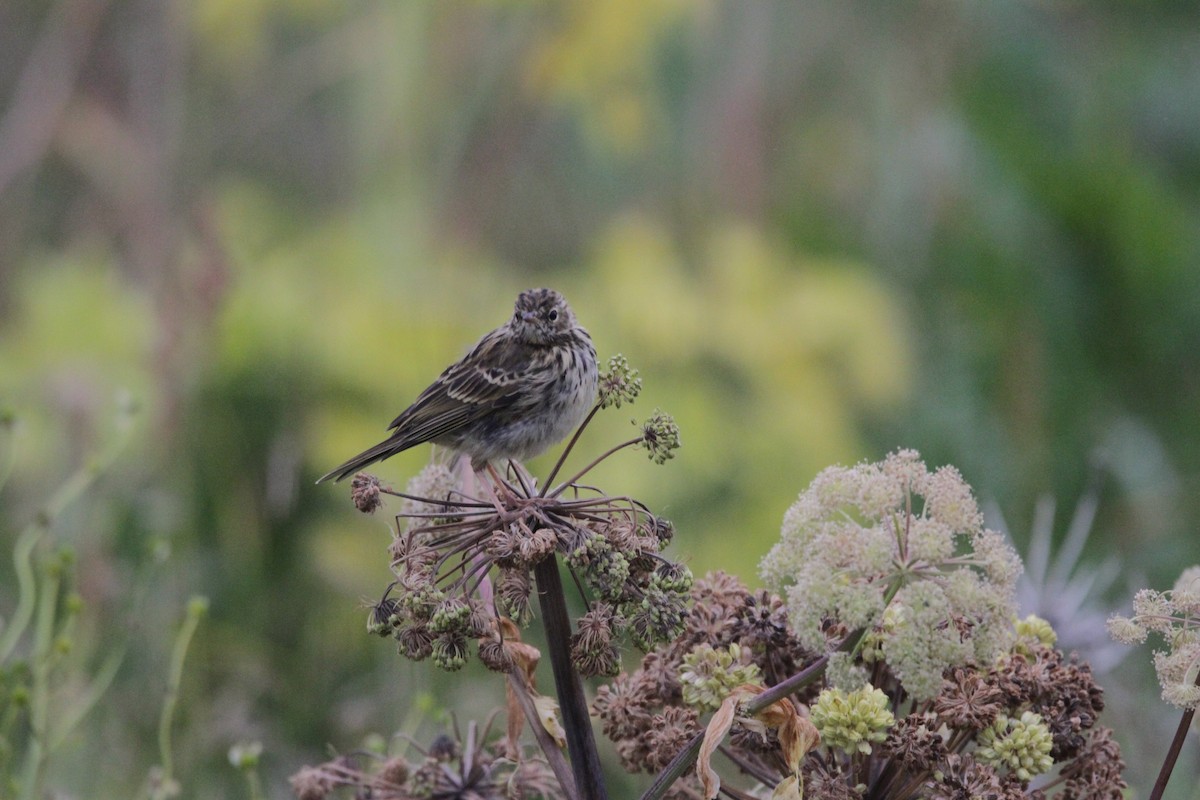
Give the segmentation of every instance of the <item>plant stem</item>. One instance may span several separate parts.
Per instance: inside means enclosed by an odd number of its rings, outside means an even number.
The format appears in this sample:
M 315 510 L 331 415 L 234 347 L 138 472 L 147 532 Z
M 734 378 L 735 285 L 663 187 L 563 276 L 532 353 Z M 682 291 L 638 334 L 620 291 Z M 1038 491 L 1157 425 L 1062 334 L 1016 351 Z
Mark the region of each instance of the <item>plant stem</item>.
M 87 488 L 100 472 L 95 463 L 87 465 L 74 474 L 56 493 L 45 507 L 39 510 L 35 518 L 21 533 L 13 550 L 14 567 L 19 589 L 19 597 L 17 609 L 0 640 L 0 665 L 8 660 L 26 629 L 34 614 L 36 582 L 32 563 L 34 550 L 60 513 Z
M 33 652 L 31 660 L 32 680 L 29 717 L 30 741 L 26 756 L 26 764 L 21 797 L 25 800 L 41 797 L 45 765 L 49 750 L 48 735 L 50 692 L 50 662 L 59 587 L 61 565 L 45 564 L 45 576 L 41 584 L 41 595 L 38 601 L 38 614 L 34 634 Z
M 115 459 L 129 438 L 128 416 L 134 412 L 128 408 L 118 421 L 118 433 L 106 448 L 93 456 L 62 484 L 21 533 L 13 550 L 14 571 L 18 581 L 18 604 L 0 638 L 0 666 L 10 658 L 33 616 L 35 595 L 35 578 L 32 566 L 32 555 L 39 542 L 66 507 L 76 500 Z
M 1161 769 L 1149 796 L 1149 800 L 1161 800 L 1167 784 L 1171 775 L 1189 729 L 1195 712 L 1195 708 L 1189 708 L 1183 712 L 1181 719 Z M 1195 681 L 1200 686 L 1200 674 Z
M 109 654 L 89 683 L 69 708 L 62 710 L 57 716 L 49 738 L 49 745 L 51 750 L 57 749 L 71 732 L 99 701 L 111 685 L 126 654 L 126 646 L 122 645 Z
M 555 478 L 584 430 L 596 414 L 600 409 L 600 405 L 596 404 L 590 411 L 585 419 L 576 429 L 574 434 L 560 455 L 546 480 L 541 493 L 544 495 L 546 488 L 552 485 Z
M 180 631 L 176 638 L 171 658 L 166 695 L 160 717 L 158 736 L 162 772 L 159 784 L 160 789 L 172 787 L 173 779 L 173 756 L 171 748 L 171 726 L 182 680 L 183 667 L 188 648 L 201 619 L 207 611 L 208 603 L 207 598 L 196 596 L 189 601 L 187 613 Z
M 600 463 L 622 449 L 639 444 L 644 440 L 644 436 L 638 436 L 611 448 L 596 458 L 570 478 L 563 482 L 546 496 L 556 498 L 570 486 L 580 479 Z M 542 487 L 544 492 L 547 487 Z M 550 485 L 548 481 L 546 486 Z
M 559 702 L 576 786 L 580 800 L 607 800 L 607 793 L 581 680 L 571 663 L 570 650 L 571 626 L 562 582 L 556 556 L 542 560 L 535 568 L 540 608 Z
M 0 435 L 4 440 L 3 454 L 0 458 L 0 488 L 2 488 L 11 474 L 16 460 L 16 445 L 13 434 L 16 427 L 16 417 L 10 409 L 0 407 Z

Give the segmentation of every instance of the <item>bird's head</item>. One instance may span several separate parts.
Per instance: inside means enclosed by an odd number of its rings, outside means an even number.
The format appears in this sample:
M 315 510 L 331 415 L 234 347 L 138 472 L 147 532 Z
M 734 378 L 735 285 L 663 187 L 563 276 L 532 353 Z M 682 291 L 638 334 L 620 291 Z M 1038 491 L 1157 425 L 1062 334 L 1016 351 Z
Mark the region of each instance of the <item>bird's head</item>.
M 572 330 L 576 324 L 574 316 L 564 297 L 555 290 L 543 288 L 524 291 L 517 298 L 511 325 L 514 332 L 521 339 L 532 344 L 547 344 Z

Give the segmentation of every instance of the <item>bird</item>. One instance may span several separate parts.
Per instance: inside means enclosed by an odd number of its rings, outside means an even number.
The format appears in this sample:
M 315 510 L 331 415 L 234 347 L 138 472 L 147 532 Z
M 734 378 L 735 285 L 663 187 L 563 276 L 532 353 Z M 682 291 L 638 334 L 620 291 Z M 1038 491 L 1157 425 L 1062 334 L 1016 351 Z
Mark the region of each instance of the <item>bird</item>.
M 477 474 L 492 462 L 510 459 L 522 461 L 540 454 L 580 424 L 594 405 L 598 386 L 597 355 L 589 333 L 580 325 L 565 298 L 554 289 L 540 288 L 522 291 L 515 301 L 513 315 L 504 324 L 483 336 L 460 360 L 446 368 L 439 377 L 390 423 L 388 438 L 339 465 L 316 481 L 339 481 L 367 466 L 428 441 L 469 457 Z

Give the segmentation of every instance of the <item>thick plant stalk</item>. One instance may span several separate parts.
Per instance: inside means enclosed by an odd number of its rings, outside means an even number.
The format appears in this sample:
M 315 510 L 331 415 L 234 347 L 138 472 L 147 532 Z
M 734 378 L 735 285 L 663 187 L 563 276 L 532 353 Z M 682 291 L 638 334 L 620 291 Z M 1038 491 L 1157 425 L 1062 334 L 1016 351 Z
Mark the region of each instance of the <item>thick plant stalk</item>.
M 1161 800 L 1191 725 L 1195 712 L 1195 708 L 1189 708 L 1184 712 L 1161 769 L 1149 796 L 1149 800 Z M 1195 682 L 1200 686 L 1200 675 Z
M 543 560 L 534 568 L 541 614 L 545 630 L 553 674 L 567 739 L 568 750 L 577 790 L 580 800 L 607 800 L 607 794 L 581 679 L 571 663 L 570 650 L 571 626 L 562 582 L 558 570 L 557 558 L 551 557 Z

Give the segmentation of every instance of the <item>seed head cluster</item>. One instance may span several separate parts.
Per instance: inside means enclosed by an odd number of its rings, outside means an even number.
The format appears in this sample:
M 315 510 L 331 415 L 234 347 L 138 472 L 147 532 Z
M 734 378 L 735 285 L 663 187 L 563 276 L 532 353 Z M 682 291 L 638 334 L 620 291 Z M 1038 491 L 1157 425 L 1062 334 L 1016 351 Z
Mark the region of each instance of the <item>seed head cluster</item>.
M 1119 799 L 1126 785 L 1121 776 L 1124 765 L 1110 730 L 1097 724 L 1104 697 L 1086 665 L 1045 643 L 1010 631 L 1013 646 L 988 666 L 973 662 L 945 669 L 933 698 L 920 700 L 906 693 L 883 656 L 868 665 L 857 656 L 857 666 L 870 678 L 851 691 L 835 686 L 827 676 L 792 696 L 820 734 L 822 744 L 801 763 L 806 798 L 863 798 L 864 774 L 880 781 L 870 797 L 892 800 L 923 797 L 958 798 L 980 796 L 1008 800 L 1039 796 L 1029 781 L 1055 768 L 1062 777 L 1064 797 Z M 663 750 L 703 731 L 703 716 L 716 707 L 736 683 L 770 686 L 819 659 L 791 629 L 781 600 L 765 592 L 752 593 L 734 577 L 717 572 L 696 581 L 682 635 L 645 656 L 639 668 L 600 686 L 592 709 L 629 771 L 658 771 L 677 750 Z M 733 728 L 724 753 L 744 772 L 771 787 L 788 778 L 780 765 L 777 735 L 748 719 Z M 1025 623 L 1049 638 L 1053 632 L 1027 619 Z
M 503 740 L 489 737 L 486 727 L 482 732 L 473 720 L 462 738 L 456 730 L 438 736 L 426 747 L 414 744 L 417 759 L 362 752 L 338 756 L 322 764 L 303 767 L 290 777 L 290 783 L 297 800 L 320 800 L 345 796 L 339 790 L 353 790 L 353 796 L 375 800 L 508 800 L 514 797 L 536 797 L 554 800 L 566 797 L 544 759 L 526 755 L 518 759 L 508 752 Z
M 674 639 L 647 654 L 636 671 L 621 674 L 599 688 L 592 708 L 606 734 L 614 743 L 624 766 L 631 771 L 657 772 L 700 730 L 699 715 L 715 709 L 736 686 L 786 677 L 817 656 L 802 647 L 787 627 L 782 601 L 766 592 L 752 593 L 738 578 L 716 571 L 695 582 L 690 591 L 691 604 L 683 619 L 682 629 Z M 763 738 L 751 735 L 761 745 Z M 678 739 L 683 744 L 671 749 Z
M 587 593 L 588 609 L 580 619 L 570 645 L 574 664 L 583 676 L 615 674 L 619 666 L 620 644 L 627 638 L 646 651 L 680 633 L 692 577 L 689 569 L 662 554 L 674 533 L 672 525 L 632 498 L 612 496 L 577 483 L 594 465 L 624 448 L 641 446 L 660 464 L 678 447 L 678 432 L 669 416 L 657 410 L 637 437 L 613 448 L 571 479 L 543 490 L 519 465 L 511 465 L 504 478 L 492 471 L 493 485 L 463 488 L 480 477 L 435 461 L 410 481 L 404 492 L 394 492 L 362 472 L 352 482 L 354 502 L 363 512 L 374 512 L 388 494 L 403 499 L 390 552 L 395 581 L 368 613 L 368 631 L 396 639 L 401 655 L 417 660 L 429 658 L 442 669 L 457 670 L 468 662 L 473 642 L 484 665 L 505 672 L 511 665 L 499 641 L 499 620 L 502 616 L 524 624 L 532 616 L 533 571 L 547 559 L 561 557 Z M 595 409 L 634 402 L 642 383 L 623 357 L 615 356 L 601 379 L 601 394 Z
M 802 784 L 804 797 L 825 800 L 881 800 L 1046 797 L 1038 787 L 1052 771 L 1059 798 L 1117 800 L 1124 794 L 1123 761 L 1109 729 L 1098 724 L 1105 700 L 1086 663 L 1055 649 L 1056 633 L 1046 621 L 1033 616 L 1017 621 L 1011 588 L 1021 564 L 1001 535 L 985 530 L 969 487 L 952 467 L 929 472 L 912 451 L 900 451 L 879 464 L 823 472 L 788 513 L 782 539 L 763 564 L 764 578 L 776 591 L 750 591 L 738 579 L 718 571 L 696 581 L 680 635 L 645 655 L 639 668 L 599 687 L 592 709 L 629 771 L 658 771 L 676 751 L 663 750 L 704 730 L 727 716 L 731 691 L 743 698 L 787 680 L 795 690 L 785 701 L 819 733 L 819 743 L 790 766 L 785 732 L 740 709 L 720 750 L 739 771 L 768 789 L 756 796 L 787 796 Z
M 609 359 L 607 369 L 601 373 L 599 380 L 599 400 L 598 404 L 601 409 L 612 407 L 620 408 L 625 403 L 632 404 L 641 391 L 642 383 L 638 370 L 631 367 L 624 355 L 616 354 Z

